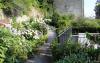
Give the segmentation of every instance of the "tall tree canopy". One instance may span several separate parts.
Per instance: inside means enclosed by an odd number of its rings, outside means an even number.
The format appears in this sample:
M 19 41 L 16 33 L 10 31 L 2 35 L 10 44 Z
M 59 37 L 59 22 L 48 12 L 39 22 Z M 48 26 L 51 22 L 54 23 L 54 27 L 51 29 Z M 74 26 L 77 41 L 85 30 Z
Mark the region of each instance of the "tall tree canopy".
M 100 19 L 100 0 L 97 0 L 95 9 L 96 19 Z

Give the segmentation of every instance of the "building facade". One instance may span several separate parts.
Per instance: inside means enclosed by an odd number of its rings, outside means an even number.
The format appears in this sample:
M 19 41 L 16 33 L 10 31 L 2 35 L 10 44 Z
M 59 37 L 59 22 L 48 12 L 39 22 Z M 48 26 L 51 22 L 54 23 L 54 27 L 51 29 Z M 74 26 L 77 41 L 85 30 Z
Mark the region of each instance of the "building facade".
M 83 17 L 84 15 L 84 0 L 54 0 L 54 4 L 55 8 L 58 13 L 66 15 L 67 14 L 75 14 L 73 15 L 77 16 L 81 17 L 79 16 Z

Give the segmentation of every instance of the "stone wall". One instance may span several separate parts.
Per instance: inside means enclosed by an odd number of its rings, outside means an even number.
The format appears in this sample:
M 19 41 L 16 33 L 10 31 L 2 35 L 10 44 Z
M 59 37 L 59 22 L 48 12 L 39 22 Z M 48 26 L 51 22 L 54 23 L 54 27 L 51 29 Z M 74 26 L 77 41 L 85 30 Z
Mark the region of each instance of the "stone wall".
M 84 0 L 54 0 L 54 5 L 56 9 L 57 12 L 61 14 L 70 14 L 70 13 L 75 15 L 76 16 L 84 16 Z

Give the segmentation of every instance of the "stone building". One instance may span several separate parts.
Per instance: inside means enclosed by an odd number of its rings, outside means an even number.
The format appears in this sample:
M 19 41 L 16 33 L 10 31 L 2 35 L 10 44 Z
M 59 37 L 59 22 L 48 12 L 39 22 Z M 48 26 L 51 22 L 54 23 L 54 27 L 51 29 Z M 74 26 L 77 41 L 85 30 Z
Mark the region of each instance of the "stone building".
M 54 0 L 54 5 L 57 12 L 61 14 L 75 14 L 73 15 L 80 17 L 78 16 L 83 17 L 84 15 L 84 0 Z

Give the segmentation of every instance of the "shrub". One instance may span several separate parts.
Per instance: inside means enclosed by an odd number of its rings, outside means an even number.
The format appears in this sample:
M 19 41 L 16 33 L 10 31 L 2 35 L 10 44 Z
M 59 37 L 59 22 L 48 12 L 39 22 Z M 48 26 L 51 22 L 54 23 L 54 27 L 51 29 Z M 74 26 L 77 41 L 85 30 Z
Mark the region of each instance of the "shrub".
M 3 63 L 5 58 L 6 58 L 6 55 L 5 54 L 7 50 L 7 48 L 2 46 L 1 44 L 0 47 L 0 63 Z
M 83 27 L 90 28 L 100 28 L 100 24 L 99 23 L 100 21 L 95 19 L 91 19 L 79 18 L 80 19 L 76 19 L 76 20 L 71 22 L 72 27 L 76 28 L 74 27 L 79 28 Z
M 52 19 L 52 21 L 50 25 L 51 25 L 57 28 L 61 28 L 70 26 L 70 22 L 74 19 L 73 16 L 69 15 L 68 16 L 66 15 L 59 15 L 58 13 L 54 13 L 51 19 Z
M 53 57 L 53 60 L 57 60 L 62 58 L 63 54 L 63 49 L 59 46 L 61 45 L 57 42 L 57 38 L 56 41 L 55 39 L 51 45 L 51 49 Z
M 34 54 L 38 46 L 39 46 L 44 43 L 47 38 L 45 37 L 46 38 L 41 37 L 43 38 L 36 40 L 26 40 L 24 37 L 16 35 L 12 35 L 8 29 L 4 28 L 0 28 L 0 55 L 1 59 L 0 57 L 1 63 L 5 62 L 6 63 L 23 63 L 28 57 L 29 53 L 33 53 Z
M 73 53 L 78 53 L 81 47 L 80 46 L 78 43 L 74 43 L 70 41 L 69 42 L 65 42 L 64 45 L 59 44 L 56 39 L 55 42 L 52 43 L 51 47 L 54 59 L 55 60 L 61 59 L 62 58 L 67 55 L 67 56 L 72 54 Z
M 100 36 L 98 35 L 92 35 L 88 33 L 86 33 L 86 35 L 88 39 L 96 44 L 100 44 Z
M 70 56 L 66 56 L 65 58 L 58 61 L 55 63 L 94 63 L 92 60 L 91 62 L 87 54 L 85 53 L 79 53 L 77 54 L 71 54 Z
M 52 43 L 51 48 L 52 52 L 54 61 L 59 61 L 56 63 L 64 63 L 62 62 L 67 63 L 67 62 L 72 63 L 89 63 L 93 62 L 94 63 L 93 61 L 99 61 L 99 58 L 98 60 L 100 53 L 100 49 L 94 49 L 93 47 L 89 47 L 85 46 L 86 47 L 81 46 L 81 44 L 72 42 L 73 41 L 69 41 L 65 42 L 62 46 L 60 43 L 59 44 L 57 40 L 56 40 Z
M 43 34 L 47 34 L 47 29 L 45 24 L 43 23 L 39 23 L 36 21 L 33 20 L 35 19 L 30 19 L 30 21 L 25 23 L 23 23 L 24 27 L 27 29 L 37 30 L 43 33 Z

